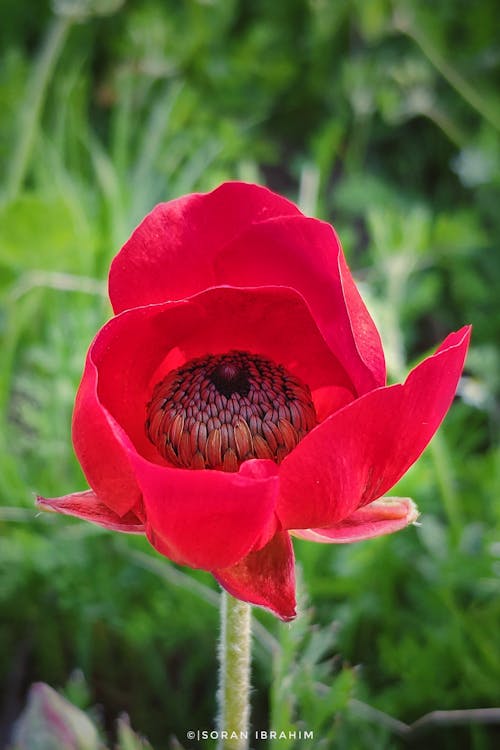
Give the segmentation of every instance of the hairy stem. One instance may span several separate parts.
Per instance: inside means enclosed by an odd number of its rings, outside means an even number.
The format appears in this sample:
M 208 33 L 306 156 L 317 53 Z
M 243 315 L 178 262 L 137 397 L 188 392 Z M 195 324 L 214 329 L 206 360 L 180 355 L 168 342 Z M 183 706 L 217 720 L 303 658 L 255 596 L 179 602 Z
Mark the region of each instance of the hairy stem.
M 224 591 L 221 600 L 221 636 L 219 648 L 219 661 L 220 667 L 218 701 L 219 711 L 218 718 L 219 740 L 217 750 L 247 750 L 249 746 L 249 722 L 250 706 L 249 701 L 251 646 L 251 605 L 234 598 Z

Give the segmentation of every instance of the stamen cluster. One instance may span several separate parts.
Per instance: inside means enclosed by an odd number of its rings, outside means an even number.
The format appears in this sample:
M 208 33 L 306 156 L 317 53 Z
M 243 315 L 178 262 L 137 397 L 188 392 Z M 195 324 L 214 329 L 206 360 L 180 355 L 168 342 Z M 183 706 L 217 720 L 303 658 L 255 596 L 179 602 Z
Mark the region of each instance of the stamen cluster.
M 191 360 L 178 369 L 171 372 L 155 386 L 151 400 L 147 406 L 146 433 L 161 455 L 175 466 L 193 469 L 215 469 L 236 472 L 243 461 L 254 458 L 269 459 L 279 463 L 318 422 L 309 387 L 281 366 L 266 357 L 242 351 L 231 351 L 225 354 L 209 355 Z

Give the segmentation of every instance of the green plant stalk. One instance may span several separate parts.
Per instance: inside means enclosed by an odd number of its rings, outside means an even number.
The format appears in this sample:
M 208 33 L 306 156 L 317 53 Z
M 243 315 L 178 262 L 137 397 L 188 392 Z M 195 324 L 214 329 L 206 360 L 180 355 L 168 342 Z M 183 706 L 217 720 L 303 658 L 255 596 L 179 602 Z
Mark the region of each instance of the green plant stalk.
M 250 605 L 232 597 L 224 591 L 221 598 L 221 635 L 219 647 L 219 659 L 218 722 L 219 738 L 217 750 L 247 750 L 249 746 L 249 727 L 250 705 L 249 701 L 251 648 L 251 609 Z
M 429 447 L 429 452 L 434 465 L 437 480 L 446 514 L 449 522 L 452 536 L 454 543 L 458 544 L 464 524 L 459 498 L 455 488 L 453 472 L 451 465 L 449 453 L 443 433 L 438 433 L 433 439 Z
M 480 93 L 476 87 L 468 81 L 451 65 L 443 58 L 426 34 L 409 18 L 398 18 L 395 24 L 397 29 L 408 36 L 417 44 L 424 55 L 451 87 L 496 130 L 500 132 L 500 114 L 497 105 L 488 101 L 484 95 Z
M 285 731 L 294 727 L 294 713 L 297 707 L 297 692 L 293 687 L 293 680 L 297 671 L 296 666 L 299 659 L 298 649 L 299 641 L 296 634 L 297 624 L 295 623 L 289 628 L 283 628 L 280 633 L 280 639 L 281 649 L 274 654 L 270 697 L 270 728 L 278 728 Z M 296 742 L 292 739 L 270 739 L 269 744 L 270 750 L 290 750 Z
M 468 104 L 474 109 L 494 128 L 500 132 L 500 117 L 496 106 L 492 106 L 488 100 L 481 94 L 475 86 L 464 79 L 456 69 L 445 61 L 427 38 L 420 32 L 409 32 L 409 34 L 419 46 L 422 52 L 436 69 Z
M 463 521 L 459 498 L 454 486 L 454 478 L 446 443 L 442 434 L 438 433 L 433 439 L 429 447 L 429 454 L 433 462 L 437 480 L 446 514 L 448 518 L 454 543 L 458 544 L 463 526 Z M 387 297 L 391 304 L 387 332 L 390 337 L 391 347 L 395 360 L 392 364 L 391 371 L 398 381 L 403 380 L 406 369 L 406 356 L 403 338 L 398 323 L 402 316 L 403 306 L 402 302 L 407 286 L 409 273 L 402 278 L 387 268 Z
M 27 85 L 20 115 L 19 136 L 14 148 L 8 168 L 8 172 L 6 184 L 6 199 L 13 199 L 18 192 L 24 180 L 36 135 L 38 124 L 53 70 L 62 50 L 72 22 L 69 18 L 59 17 L 52 22 L 34 67 L 33 73 Z

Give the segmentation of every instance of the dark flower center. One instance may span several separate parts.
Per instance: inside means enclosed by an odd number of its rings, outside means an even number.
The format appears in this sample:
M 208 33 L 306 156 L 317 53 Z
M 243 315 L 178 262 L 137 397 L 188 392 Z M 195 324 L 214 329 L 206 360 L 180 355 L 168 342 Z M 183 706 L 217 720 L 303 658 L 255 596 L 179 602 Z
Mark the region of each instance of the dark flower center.
M 237 471 L 243 461 L 254 458 L 269 459 L 279 463 L 317 423 L 316 413 L 309 388 L 295 376 L 266 357 L 242 351 L 231 351 L 225 354 L 209 355 L 194 359 L 168 374 L 154 389 L 151 400 L 147 406 L 146 433 L 161 455 L 176 466 L 184 468 Z

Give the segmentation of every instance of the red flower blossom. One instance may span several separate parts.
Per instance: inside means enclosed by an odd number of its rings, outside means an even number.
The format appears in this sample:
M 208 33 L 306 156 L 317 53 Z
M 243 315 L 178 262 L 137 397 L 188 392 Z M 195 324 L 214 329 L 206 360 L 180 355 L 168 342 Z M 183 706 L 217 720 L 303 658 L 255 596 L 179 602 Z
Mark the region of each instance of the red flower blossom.
M 410 499 L 381 498 L 416 461 L 436 431 L 452 401 L 465 358 L 470 328 L 450 334 L 436 351 L 413 370 L 403 385 L 387 386 L 380 338 L 353 282 L 337 237 L 331 225 L 304 216 L 294 204 L 260 186 L 228 182 L 209 194 L 192 194 L 156 207 L 137 228 L 112 263 L 108 286 L 115 315 L 98 333 L 89 350 L 74 409 L 72 442 L 92 490 L 39 501 L 41 507 L 89 520 L 111 529 L 145 534 L 158 551 L 175 562 L 207 570 L 234 596 L 272 610 L 285 621 L 295 616 L 294 558 L 290 535 L 325 543 L 351 542 L 399 530 L 415 520 L 417 512 Z

